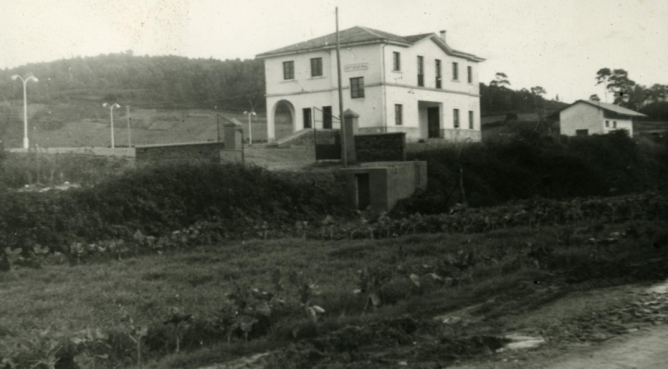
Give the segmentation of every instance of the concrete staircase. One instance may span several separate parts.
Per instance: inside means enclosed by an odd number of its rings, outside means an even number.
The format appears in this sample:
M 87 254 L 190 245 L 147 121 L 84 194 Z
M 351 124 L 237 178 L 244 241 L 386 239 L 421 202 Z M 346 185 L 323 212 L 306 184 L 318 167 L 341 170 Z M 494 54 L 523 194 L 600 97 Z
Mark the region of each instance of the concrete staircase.
M 313 128 L 308 128 L 297 131 L 292 134 L 282 138 L 275 141 L 275 146 L 288 146 L 292 144 L 299 143 L 303 142 L 303 136 L 310 133 L 313 136 Z

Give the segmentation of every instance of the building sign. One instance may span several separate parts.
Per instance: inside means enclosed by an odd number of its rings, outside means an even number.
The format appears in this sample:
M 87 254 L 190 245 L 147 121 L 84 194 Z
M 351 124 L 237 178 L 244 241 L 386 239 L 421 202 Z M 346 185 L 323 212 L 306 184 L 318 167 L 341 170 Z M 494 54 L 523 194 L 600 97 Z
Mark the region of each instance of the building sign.
M 345 65 L 344 67 L 344 71 L 347 72 L 358 71 L 363 70 L 367 70 L 368 68 L 368 63 L 359 63 L 357 64 L 353 64 Z

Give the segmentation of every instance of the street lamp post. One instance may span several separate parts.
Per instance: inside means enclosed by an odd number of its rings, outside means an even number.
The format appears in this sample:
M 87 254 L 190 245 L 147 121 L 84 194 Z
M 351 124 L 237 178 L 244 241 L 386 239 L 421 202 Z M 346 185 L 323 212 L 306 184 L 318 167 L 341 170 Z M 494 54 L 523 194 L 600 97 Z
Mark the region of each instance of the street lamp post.
M 18 75 L 14 75 L 10 78 L 13 80 L 19 79 L 23 82 L 24 102 L 24 133 L 23 148 L 28 150 L 29 146 L 28 134 L 27 111 L 27 88 L 26 86 L 28 81 L 33 80 L 36 82 L 38 82 L 37 78 L 33 76 L 29 76 L 25 79 Z
M 251 116 L 256 116 L 256 113 L 252 110 L 250 111 L 243 111 L 245 112 L 243 113 L 248 115 L 248 120 L 249 138 L 249 143 L 252 147 L 252 131 L 251 120 Z
M 111 148 L 115 148 L 114 141 L 114 135 L 113 116 L 113 109 L 116 108 L 120 108 L 121 106 L 115 103 L 113 104 L 109 104 L 105 103 L 104 102 L 103 107 L 105 107 L 109 106 L 110 108 L 111 131 Z

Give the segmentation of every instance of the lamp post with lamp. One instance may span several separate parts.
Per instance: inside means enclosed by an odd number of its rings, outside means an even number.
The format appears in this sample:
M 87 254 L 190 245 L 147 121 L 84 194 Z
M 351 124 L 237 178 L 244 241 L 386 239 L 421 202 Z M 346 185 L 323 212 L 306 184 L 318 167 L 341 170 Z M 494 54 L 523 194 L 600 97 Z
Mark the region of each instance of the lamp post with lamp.
M 27 111 L 27 86 L 26 88 L 27 82 L 32 81 L 38 82 L 37 78 L 31 75 L 25 78 L 18 75 L 14 75 L 10 78 L 13 80 L 19 79 L 23 82 L 24 102 L 24 131 L 23 148 L 28 150 L 29 146 L 28 134 Z
M 250 111 L 244 111 L 244 114 L 248 115 L 248 120 L 249 138 L 249 143 L 252 147 L 252 131 L 251 120 L 251 116 L 256 116 L 257 114 L 252 110 Z
M 114 139 L 114 134 L 113 115 L 113 110 L 114 108 L 118 108 L 122 107 L 120 105 L 116 103 L 112 104 L 107 104 L 106 102 L 101 106 L 105 107 L 109 106 L 110 110 L 111 130 L 111 148 L 115 148 Z

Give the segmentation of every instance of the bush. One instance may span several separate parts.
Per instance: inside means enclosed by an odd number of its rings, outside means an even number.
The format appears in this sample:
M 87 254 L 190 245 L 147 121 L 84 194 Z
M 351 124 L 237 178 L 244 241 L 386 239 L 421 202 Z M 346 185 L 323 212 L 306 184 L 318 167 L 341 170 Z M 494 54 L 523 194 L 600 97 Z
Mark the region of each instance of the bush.
M 345 214 L 333 178 L 319 178 L 315 175 L 306 178 L 272 173 L 258 167 L 250 167 L 238 164 L 172 164 L 130 172 L 90 188 L 74 189 L 61 192 L 32 193 L 4 192 L 0 204 L 0 245 L 31 251 L 36 244 L 49 246 L 54 250 L 66 253 L 72 242 L 93 242 L 112 239 L 132 241 L 137 229 L 146 235 L 163 236 L 205 220 L 217 220 L 222 233 L 248 232 L 249 225 L 262 221 L 275 226 L 321 218 L 323 214 L 340 215 Z
M 527 199 L 535 196 L 558 199 L 592 196 L 607 196 L 665 189 L 668 182 L 665 163 L 668 156 L 668 146 L 637 141 L 628 137 L 625 131 L 617 131 L 611 134 L 586 137 L 556 137 L 543 136 L 530 131 L 524 131 L 515 137 L 465 145 L 451 145 L 437 150 L 413 153 L 409 156 L 409 160 L 424 160 L 428 162 L 428 188 L 425 192 L 402 204 L 396 211 L 428 213 L 443 213 L 454 204 L 466 200 L 472 206 L 492 206 L 516 199 Z M 459 189 L 460 169 L 463 173 L 463 185 L 466 197 Z

